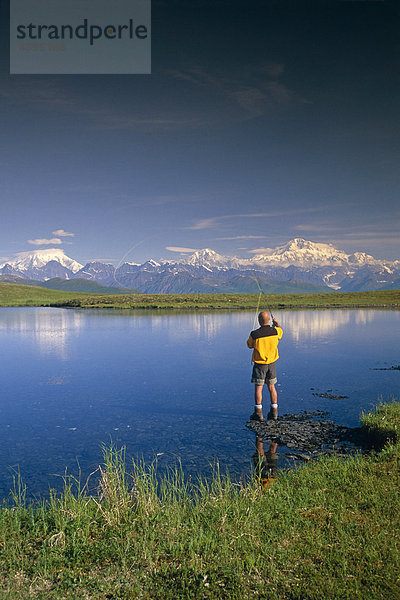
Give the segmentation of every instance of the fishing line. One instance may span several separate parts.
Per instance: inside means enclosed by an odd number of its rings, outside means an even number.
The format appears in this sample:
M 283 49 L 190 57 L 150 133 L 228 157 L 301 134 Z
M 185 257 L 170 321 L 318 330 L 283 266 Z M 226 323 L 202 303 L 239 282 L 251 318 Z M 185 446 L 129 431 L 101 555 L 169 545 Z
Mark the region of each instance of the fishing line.
M 260 291 L 258 299 L 258 302 L 254 318 L 253 326 L 253 330 L 255 329 L 257 318 L 259 311 L 260 303 L 262 295 L 262 292 Z
M 113 276 L 114 276 L 114 280 L 119 286 L 124 287 L 124 286 L 116 277 L 116 273 L 117 269 L 121 266 L 127 256 L 136 248 L 145 242 L 151 239 L 158 237 L 160 233 L 156 233 L 146 237 L 142 239 L 138 242 L 132 245 L 125 254 L 124 254 L 115 268 Z M 168 231 L 173 232 L 177 231 L 177 228 L 165 228 L 164 226 L 163 231 L 164 233 Z
M 157 236 L 155 235 L 151 235 L 141 240 L 130 247 L 128 251 L 124 254 L 115 268 L 113 275 L 114 277 L 114 281 L 121 287 L 125 287 L 122 283 L 117 280 L 116 275 L 117 269 L 120 267 L 124 260 L 131 252 L 133 250 L 146 241 L 155 237 Z

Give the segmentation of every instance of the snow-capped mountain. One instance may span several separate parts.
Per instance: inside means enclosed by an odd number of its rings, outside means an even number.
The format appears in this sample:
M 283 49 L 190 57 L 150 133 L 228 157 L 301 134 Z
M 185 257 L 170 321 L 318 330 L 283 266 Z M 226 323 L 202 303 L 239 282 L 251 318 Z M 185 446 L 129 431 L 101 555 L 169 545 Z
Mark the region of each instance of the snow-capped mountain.
M 362 252 L 347 254 L 330 244 L 316 243 L 299 238 L 295 238 L 287 243 L 246 259 L 224 256 L 208 248 L 199 250 L 188 256 L 173 260 L 149 260 L 142 264 L 134 263 L 124 263 L 117 267 L 108 263 L 90 262 L 84 266 L 68 257 L 60 248 L 19 253 L 14 260 L 0 266 L 0 279 L 15 277 L 44 281 L 50 278 L 59 277 L 66 279 L 83 278 L 113 287 L 133 288 L 143 292 L 163 293 L 208 292 L 255 292 L 259 290 L 258 283 L 266 290 L 278 292 L 289 291 L 360 291 L 400 288 L 400 261 L 382 261 Z
M 239 269 L 243 266 L 245 267 L 251 264 L 252 261 L 248 259 L 242 259 L 235 257 L 222 255 L 208 248 L 195 251 L 194 253 L 178 261 L 180 264 L 184 264 L 211 269 Z
M 346 253 L 333 247 L 331 244 L 320 243 L 316 243 L 299 238 L 295 238 L 283 246 L 279 246 L 262 254 L 255 255 L 253 259 L 254 263 L 260 265 L 271 265 L 284 267 L 293 266 L 301 267 L 314 266 L 340 265 L 348 263 L 349 257 Z
M 349 255 L 343 251 L 335 248 L 332 244 L 316 243 L 300 238 L 296 238 L 283 245 L 272 249 L 266 249 L 263 253 L 257 254 L 248 259 L 240 259 L 236 257 L 229 257 L 221 255 L 207 248 L 195 252 L 179 262 L 199 267 L 219 268 L 280 267 L 288 267 L 293 266 L 303 268 L 311 267 L 340 266 L 348 265 L 361 266 L 368 265 L 383 266 L 386 262 L 377 260 L 370 255 L 360 252 Z
M 161 264 L 152 259 L 151 259 L 140 265 L 139 264 L 139 268 L 142 270 L 148 270 L 152 271 L 157 268 L 161 266 Z M 135 262 L 134 264 L 130 263 L 130 266 L 136 266 Z
M 116 274 L 116 269 L 114 265 L 108 263 L 104 263 L 96 261 L 88 263 L 83 267 L 76 274 L 76 278 L 80 278 L 89 280 L 97 282 L 107 286 L 119 286 L 115 276 Z
M 15 270 L 26 274 L 33 270 L 37 270 L 47 266 L 49 262 L 54 261 L 63 267 L 74 273 L 78 272 L 83 266 L 82 264 L 68 257 L 62 249 L 53 249 L 36 250 L 28 252 L 21 252 L 17 254 L 15 259 L 8 262 L 8 265 Z M 0 269 L 5 266 L 4 264 L 0 265 Z
M 214 251 L 208 248 L 196 251 L 180 262 L 197 267 L 214 268 L 216 267 L 225 268 L 231 265 L 231 258 L 221 255 Z

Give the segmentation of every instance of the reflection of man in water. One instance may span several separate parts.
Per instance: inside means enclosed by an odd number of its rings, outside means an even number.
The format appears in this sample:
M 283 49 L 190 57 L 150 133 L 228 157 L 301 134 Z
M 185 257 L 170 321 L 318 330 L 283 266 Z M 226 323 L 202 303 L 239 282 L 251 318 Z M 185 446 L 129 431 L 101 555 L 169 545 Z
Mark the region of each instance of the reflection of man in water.
M 262 409 L 262 399 L 263 385 L 266 384 L 269 390 L 271 407 L 268 416 L 277 420 L 278 411 L 277 394 L 275 386 L 277 381 L 276 374 L 276 362 L 279 357 L 278 350 L 278 344 L 283 334 L 282 330 L 275 318 L 271 327 L 269 324 L 270 318 L 268 312 L 261 312 L 258 316 L 260 327 L 250 333 L 247 343 L 248 348 L 253 348 L 252 361 L 254 364 L 251 382 L 255 384 L 255 411 L 251 418 L 258 420 L 263 420 Z
M 253 456 L 254 465 L 258 476 L 265 490 L 271 482 L 275 480 L 278 472 L 278 465 L 277 442 L 271 442 L 269 449 L 266 453 L 264 451 L 262 437 L 257 435 L 256 442 L 256 452 Z

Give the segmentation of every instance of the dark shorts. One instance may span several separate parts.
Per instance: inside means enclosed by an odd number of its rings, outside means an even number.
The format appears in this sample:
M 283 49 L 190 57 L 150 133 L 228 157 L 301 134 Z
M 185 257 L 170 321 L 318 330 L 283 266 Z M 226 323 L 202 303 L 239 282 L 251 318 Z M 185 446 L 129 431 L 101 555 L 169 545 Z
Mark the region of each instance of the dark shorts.
M 277 383 L 276 370 L 276 361 L 269 364 L 262 364 L 254 363 L 251 382 L 257 385 L 262 385 L 266 384 L 268 385 L 272 385 Z

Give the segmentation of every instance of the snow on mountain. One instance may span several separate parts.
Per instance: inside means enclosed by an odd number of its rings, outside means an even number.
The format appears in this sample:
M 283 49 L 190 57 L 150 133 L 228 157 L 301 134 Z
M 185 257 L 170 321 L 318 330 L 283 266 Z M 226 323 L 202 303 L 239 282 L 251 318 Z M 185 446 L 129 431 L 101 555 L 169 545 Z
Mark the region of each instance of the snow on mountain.
M 338 284 L 340 283 L 335 283 L 334 279 L 335 279 L 337 275 L 335 271 L 330 273 L 326 273 L 322 278 L 322 281 L 329 287 L 335 290 L 338 290 L 342 287 Z
M 206 267 L 210 268 L 215 267 L 226 267 L 230 264 L 231 259 L 220 254 L 208 248 L 196 251 L 188 257 L 180 261 L 185 264 L 191 265 L 197 267 Z
M 192 254 L 182 259 L 177 263 L 173 264 L 182 264 L 189 265 L 194 267 L 208 269 L 208 270 L 235 269 L 247 268 L 250 264 L 249 259 L 242 259 L 235 257 L 222 255 L 208 248 L 204 248 L 196 251 Z
M 245 268 L 286 267 L 293 266 L 302 268 L 332 266 L 345 266 L 360 267 L 366 265 L 382 266 L 386 264 L 363 252 L 356 252 L 350 255 L 336 248 L 331 244 L 310 242 L 301 238 L 295 238 L 285 244 L 274 248 L 267 248 L 264 252 L 247 259 L 223 256 L 208 248 L 199 250 L 179 262 L 197 267 L 220 268 L 230 268 L 241 269 Z
M 349 260 L 349 256 L 344 252 L 335 248 L 332 244 L 316 243 L 299 238 L 295 238 L 282 246 L 270 250 L 264 254 L 254 255 L 253 262 L 261 266 L 272 266 L 272 265 L 284 267 L 291 266 L 303 267 L 312 266 L 327 266 L 348 264 Z
M 355 265 L 359 266 L 370 265 L 377 265 L 382 266 L 385 262 L 375 259 L 374 257 L 363 252 L 356 252 L 348 256 L 348 262 Z
M 51 248 L 17 253 L 16 258 L 7 262 L 10 266 L 19 271 L 24 272 L 34 269 L 40 269 L 45 266 L 51 261 L 57 262 L 62 266 L 68 269 L 74 273 L 82 269 L 83 265 L 72 259 L 67 256 L 62 249 Z M 1 265 L 0 268 L 4 266 L 5 265 Z
M 92 261 L 88 263 L 80 270 L 74 274 L 73 278 L 80 278 L 94 281 L 100 283 L 104 285 L 109 286 L 117 285 L 115 274 L 116 270 L 114 265 L 108 263 L 104 263 L 97 261 Z
M 400 261 L 382 261 L 362 252 L 347 254 L 330 244 L 311 242 L 298 237 L 283 245 L 265 250 L 261 253 L 250 258 L 227 257 L 206 247 L 178 260 L 149 260 L 143 263 L 124 263 L 118 266 L 99 262 L 89 262 L 84 267 L 69 257 L 61 249 L 49 249 L 18 253 L 15 259 L 0 266 L 0 277 L 17 277 L 42 281 L 56 277 L 64 279 L 85 278 L 109 286 L 132 288 L 149 293 L 179 293 L 219 291 L 254 291 L 254 270 L 267 287 L 289 291 L 291 285 L 296 292 L 298 285 L 345 291 L 363 291 L 379 289 L 397 289 L 400 284 Z
M 138 267 L 140 267 L 141 270 L 152 270 L 156 269 L 161 266 L 160 263 L 159 263 L 152 259 L 150 259 Z

